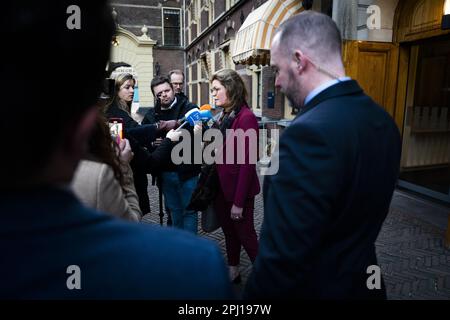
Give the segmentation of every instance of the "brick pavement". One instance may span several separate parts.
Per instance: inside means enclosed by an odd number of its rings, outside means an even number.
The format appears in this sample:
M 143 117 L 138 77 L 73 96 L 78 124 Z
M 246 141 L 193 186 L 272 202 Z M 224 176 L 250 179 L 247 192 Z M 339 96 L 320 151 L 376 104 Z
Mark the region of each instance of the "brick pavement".
M 407 299 L 433 299 L 446 300 L 450 299 L 450 250 L 444 248 L 444 241 L 447 218 L 446 214 L 450 213 L 450 209 L 408 197 L 402 192 L 396 190 L 390 212 L 383 226 L 376 244 L 377 254 L 387 289 L 388 299 L 402 300 Z M 149 186 L 149 190 L 152 213 L 145 216 L 143 222 L 159 224 L 159 206 L 157 189 L 153 186 Z M 244 250 L 241 251 L 241 271 L 243 283 L 235 286 L 237 294 L 242 289 L 251 271 L 251 264 Z M 255 227 L 259 237 L 263 216 L 262 195 L 257 195 L 255 202 Z M 199 236 L 214 240 L 220 247 L 225 257 L 225 243 L 222 231 L 220 229 L 212 233 L 199 232 Z

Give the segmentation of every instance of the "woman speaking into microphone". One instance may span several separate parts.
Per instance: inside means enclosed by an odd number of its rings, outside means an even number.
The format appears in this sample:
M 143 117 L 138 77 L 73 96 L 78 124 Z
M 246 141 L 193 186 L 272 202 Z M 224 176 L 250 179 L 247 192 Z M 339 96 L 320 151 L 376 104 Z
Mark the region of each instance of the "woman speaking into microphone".
M 243 246 L 251 261 L 254 262 L 258 251 L 258 243 L 257 236 L 254 226 L 254 197 L 261 191 L 256 171 L 258 126 L 257 120 L 246 101 L 247 93 L 242 79 L 234 70 L 224 69 L 214 74 L 211 79 L 211 91 L 216 106 L 223 108 L 223 113 L 219 121 L 221 128 L 231 129 L 233 134 L 229 135 L 225 138 L 222 150 L 218 150 L 218 154 L 223 156 L 224 160 L 222 164 L 217 163 L 216 167 L 220 186 L 213 204 L 220 221 L 225 237 L 230 277 L 232 283 L 239 283 L 241 279 L 239 269 L 241 245 Z M 235 151 L 232 163 L 228 162 L 227 152 Z M 238 141 L 240 138 L 239 131 L 244 133 L 243 137 L 244 141 Z M 248 142 L 245 141 L 247 136 L 251 137 Z

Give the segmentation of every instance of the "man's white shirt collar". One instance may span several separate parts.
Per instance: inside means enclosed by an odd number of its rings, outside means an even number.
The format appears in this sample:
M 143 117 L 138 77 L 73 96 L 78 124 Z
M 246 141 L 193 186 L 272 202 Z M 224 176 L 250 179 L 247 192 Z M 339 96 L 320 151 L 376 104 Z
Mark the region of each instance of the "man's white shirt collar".
M 341 77 L 338 79 L 336 79 L 328 81 L 319 86 L 309 93 L 305 99 L 304 104 L 304 106 L 308 103 L 315 97 L 322 92 L 332 86 L 340 82 L 348 81 L 352 79 L 349 77 Z
M 162 106 L 161 107 L 162 110 L 170 110 L 177 102 L 177 97 L 175 97 L 174 101 L 172 103 L 169 107 L 165 108 Z

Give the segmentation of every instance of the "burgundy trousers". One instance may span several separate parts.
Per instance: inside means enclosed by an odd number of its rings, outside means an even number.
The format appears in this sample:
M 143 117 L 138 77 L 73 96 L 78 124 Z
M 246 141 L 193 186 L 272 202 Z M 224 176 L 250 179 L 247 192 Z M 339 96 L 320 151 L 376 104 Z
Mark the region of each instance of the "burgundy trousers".
M 220 190 L 215 200 L 214 205 L 225 237 L 228 265 L 233 266 L 239 266 L 241 246 L 243 246 L 253 264 L 255 260 L 258 252 L 258 244 L 257 235 L 254 226 L 254 197 L 247 200 L 243 210 L 243 219 L 237 221 L 231 219 L 231 210 L 233 203 L 225 200 L 222 190 Z

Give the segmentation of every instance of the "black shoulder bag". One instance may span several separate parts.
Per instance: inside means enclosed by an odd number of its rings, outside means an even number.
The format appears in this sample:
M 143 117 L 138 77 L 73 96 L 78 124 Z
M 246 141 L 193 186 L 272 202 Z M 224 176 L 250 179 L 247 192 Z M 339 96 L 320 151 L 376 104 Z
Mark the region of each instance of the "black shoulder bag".
M 220 187 L 220 183 L 215 163 L 211 164 L 206 164 L 202 165 L 201 171 L 198 182 L 196 188 L 193 193 L 189 204 L 187 208 L 189 210 L 202 211 L 206 210 L 213 201 L 217 195 L 218 191 Z M 235 109 L 227 116 L 225 116 L 222 122 L 218 128 L 220 129 L 225 140 L 226 129 L 230 128 L 236 116 L 240 109 Z

